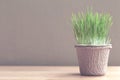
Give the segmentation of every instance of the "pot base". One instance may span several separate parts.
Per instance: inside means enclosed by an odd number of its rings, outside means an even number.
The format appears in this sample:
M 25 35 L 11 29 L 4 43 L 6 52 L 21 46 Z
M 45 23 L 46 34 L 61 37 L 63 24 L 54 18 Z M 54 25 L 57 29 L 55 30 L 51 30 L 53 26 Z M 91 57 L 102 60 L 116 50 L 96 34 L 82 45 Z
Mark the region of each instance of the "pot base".
M 104 76 L 106 74 L 82 74 L 80 73 L 81 76 Z

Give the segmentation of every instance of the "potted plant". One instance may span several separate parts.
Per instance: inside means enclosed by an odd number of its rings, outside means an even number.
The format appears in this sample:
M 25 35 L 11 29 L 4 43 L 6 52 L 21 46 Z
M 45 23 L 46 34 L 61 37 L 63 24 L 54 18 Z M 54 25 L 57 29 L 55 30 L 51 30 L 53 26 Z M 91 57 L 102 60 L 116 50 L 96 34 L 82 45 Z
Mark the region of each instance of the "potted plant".
M 92 10 L 88 10 L 84 13 L 73 14 L 72 16 L 72 20 L 73 28 L 75 36 L 77 43 L 75 46 L 77 52 L 78 58 L 79 67 L 81 75 L 92 75 L 94 76 L 105 75 L 106 71 L 107 71 L 107 67 L 109 55 L 110 49 L 112 48 L 111 41 L 109 37 L 109 29 L 112 24 L 112 16 L 111 18 L 110 14 L 94 12 Z

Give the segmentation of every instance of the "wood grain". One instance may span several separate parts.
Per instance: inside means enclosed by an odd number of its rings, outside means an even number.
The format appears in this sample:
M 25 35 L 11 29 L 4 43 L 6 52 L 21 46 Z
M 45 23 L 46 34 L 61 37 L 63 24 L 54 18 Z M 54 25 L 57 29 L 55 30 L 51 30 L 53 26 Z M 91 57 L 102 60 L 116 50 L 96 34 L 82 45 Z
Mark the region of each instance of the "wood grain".
M 79 72 L 79 68 L 75 66 L 1 66 L 0 69 L 0 80 L 120 80 L 120 67 L 116 67 L 112 66 L 113 67 L 108 67 L 108 71 L 106 75 L 104 76 L 80 76 Z

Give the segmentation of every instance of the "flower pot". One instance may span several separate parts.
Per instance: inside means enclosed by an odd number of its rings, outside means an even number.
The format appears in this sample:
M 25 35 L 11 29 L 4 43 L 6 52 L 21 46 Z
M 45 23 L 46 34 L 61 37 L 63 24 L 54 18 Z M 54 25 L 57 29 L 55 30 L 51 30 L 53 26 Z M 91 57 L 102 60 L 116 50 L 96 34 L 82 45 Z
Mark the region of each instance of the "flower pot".
M 108 45 L 103 45 L 99 46 L 91 45 L 75 45 L 77 51 L 78 59 L 80 74 L 83 75 L 94 76 L 98 76 L 105 75 L 105 74 L 107 70 L 108 61 L 110 49 L 112 48 L 112 45 L 110 44 Z

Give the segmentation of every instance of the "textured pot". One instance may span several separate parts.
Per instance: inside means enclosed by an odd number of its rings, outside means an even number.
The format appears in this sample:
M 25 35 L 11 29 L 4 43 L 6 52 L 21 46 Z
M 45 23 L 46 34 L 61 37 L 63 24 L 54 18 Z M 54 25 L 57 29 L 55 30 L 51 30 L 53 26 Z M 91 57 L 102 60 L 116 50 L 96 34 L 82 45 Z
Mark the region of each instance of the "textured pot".
M 96 76 L 100 76 L 105 75 L 105 74 L 107 70 L 108 61 L 110 49 L 112 48 L 112 45 L 110 44 L 108 45 L 95 46 L 89 45 L 84 46 L 86 45 L 77 45 L 75 46 L 77 51 L 78 59 L 79 66 L 80 72 L 81 75 Z

